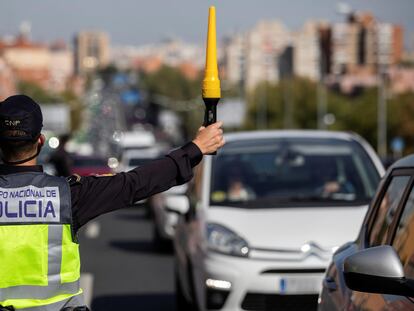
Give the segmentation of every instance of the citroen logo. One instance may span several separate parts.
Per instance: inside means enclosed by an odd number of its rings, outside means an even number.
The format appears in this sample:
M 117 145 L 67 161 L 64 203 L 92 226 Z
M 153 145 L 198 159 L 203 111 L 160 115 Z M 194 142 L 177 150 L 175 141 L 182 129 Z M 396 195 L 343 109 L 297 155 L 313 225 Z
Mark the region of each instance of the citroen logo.
M 324 249 L 323 249 L 315 243 L 313 242 L 308 242 L 303 245 L 302 244 L 301 250 L 303 254 L 309 255 L 313 254 L 318 256 L 320 257 L 325 253 Z

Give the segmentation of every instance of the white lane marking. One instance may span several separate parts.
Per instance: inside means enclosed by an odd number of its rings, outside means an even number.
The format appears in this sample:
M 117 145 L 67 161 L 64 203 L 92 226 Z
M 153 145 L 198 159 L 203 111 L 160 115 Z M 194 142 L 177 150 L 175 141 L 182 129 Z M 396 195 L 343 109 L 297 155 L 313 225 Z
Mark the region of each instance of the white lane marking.
M 97 221 L 93 221 L 88 224 L 87 223 L 85 234 L 87 238 L 94 239 L 98 237 L 100 233 L 100 225 Z
M 83 288 L 85 302 L 88 307 L 91 307 L 92 300 L 93 294 L 93 274 L 89 273 L 82 273 L 80 279 L 80 283 L 82 290 Z

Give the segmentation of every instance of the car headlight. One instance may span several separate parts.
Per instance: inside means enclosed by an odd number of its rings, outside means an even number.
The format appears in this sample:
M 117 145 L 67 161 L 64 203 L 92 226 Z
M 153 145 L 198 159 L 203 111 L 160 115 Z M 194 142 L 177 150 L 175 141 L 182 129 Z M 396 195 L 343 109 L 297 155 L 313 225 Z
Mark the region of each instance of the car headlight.
M 229 229 L 221 225 L 213 223 L 209 223 L 207 226 L 207 234 L 208 246 L 210 250 L 234 256 L 247 257 L 249 253 L 249 248 L 247 243 L 245 240 Z

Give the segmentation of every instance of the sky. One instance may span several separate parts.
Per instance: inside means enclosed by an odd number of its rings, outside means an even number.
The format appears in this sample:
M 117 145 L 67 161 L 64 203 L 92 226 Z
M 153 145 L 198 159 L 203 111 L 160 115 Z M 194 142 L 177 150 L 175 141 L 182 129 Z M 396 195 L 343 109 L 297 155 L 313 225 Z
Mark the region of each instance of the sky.
M 30 21 L 32 28 L 32 38 L 38 41 L 46 42 L 57 39 L 63 39 L 69 42 L 73 37 L 75 33 L 81 30 L 102 30 L 109 33 L 113 45 L 136 45 L 154 42 L 171 37 L 180 38 L 186 41 L 197 43 L 204 41 L 207 27 L 208 6 L 216 5 L 217 25 L 217 32 L 219 37 L 238 31 L 243 31 L 252 27 L 260 19 L 279 19 L 291 30 L 300 29 L 304 22 L 310 19 L 321 19 L 329 21 L 339 21 L 344 19 L 337 11 L 338 1 L 331 0 L 201 0 L 32 0 L 0 0 L 0 36 L 16 34 L 22 21 Z M 348 0 L 347 2 L 354 10 L 370 10 L 381 21 L 401 24 L 405 30 L 406 45 L 411 47 L 414 43 L 414 0 Z

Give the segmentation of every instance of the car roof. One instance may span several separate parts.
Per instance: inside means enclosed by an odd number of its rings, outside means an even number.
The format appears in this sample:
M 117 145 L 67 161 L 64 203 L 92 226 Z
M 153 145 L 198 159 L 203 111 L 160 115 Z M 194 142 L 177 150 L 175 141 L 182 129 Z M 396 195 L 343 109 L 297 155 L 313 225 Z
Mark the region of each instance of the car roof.
M 227 142 L 243 140 L 259 139 L 274 138 L 313 138 L 338 139 L 350 141 L 353 140 L 362 140 L 359 136 L 353 133 L 334 131 L 310 130 L 268 130 L 266 131 L 259 131 L 237 132 L 233 133 L 225 134 L 225 138 Z
M 137 131 L 124 132 L 119 143 L 123 148 L 134 148 L 150 147 L 154 146 L 155 142 L 155 137 L 153 133 L 148 131 L 142 130 L 135 130 Z
M 414 167 L 414 154 L 407 156 L 395 162 L 389 169 L 390 172 L 392 169 L 401 168 L 405 168 Z

